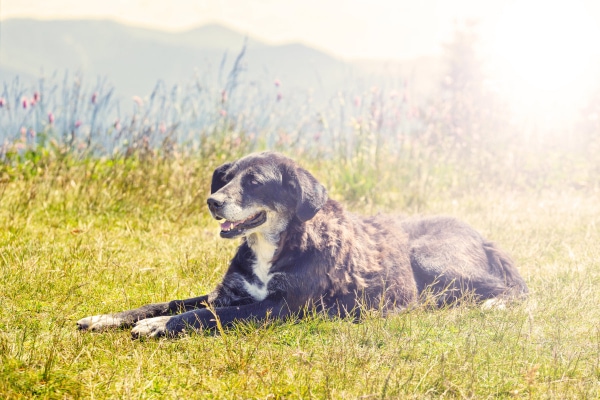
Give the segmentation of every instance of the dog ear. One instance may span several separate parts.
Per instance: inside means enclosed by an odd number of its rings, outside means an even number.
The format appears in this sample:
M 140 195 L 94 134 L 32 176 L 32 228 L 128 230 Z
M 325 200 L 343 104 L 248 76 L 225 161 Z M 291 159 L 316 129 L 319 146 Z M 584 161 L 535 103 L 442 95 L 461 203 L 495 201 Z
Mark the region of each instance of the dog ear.
M 216 192 L 226 185 L 230 181 L 225 178 L 227 172 L 231 167 L 233 163 L 226 163 L 215 169 L 213 173 L 211 185 L 211 194 Z
M 313 218 L 326 202 L 328 198 L 326 188 L 321 184 L 307 171 L 302 168 L 296 167 L 288 169 L 288 182 L 297 201 L 296 208 L 296 215 L 299 220 L 303 222 L 307 221 Z

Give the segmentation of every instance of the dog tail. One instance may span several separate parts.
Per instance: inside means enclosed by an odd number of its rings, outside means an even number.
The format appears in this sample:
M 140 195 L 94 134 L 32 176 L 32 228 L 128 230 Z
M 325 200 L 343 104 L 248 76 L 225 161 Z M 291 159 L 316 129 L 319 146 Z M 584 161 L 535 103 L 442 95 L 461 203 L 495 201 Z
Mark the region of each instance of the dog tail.
M 512 259 L 504 251 L 499 248 L 492 242 L 487 242 L 487 241 L 482 244 L 488 260 L 488 264 L 491 270 L 492 274 L 503 280 L 506 290 L 504 294 L 510 297 L 522 298 L 526 296 L 528 292 L 528 287 L 518 271 Z

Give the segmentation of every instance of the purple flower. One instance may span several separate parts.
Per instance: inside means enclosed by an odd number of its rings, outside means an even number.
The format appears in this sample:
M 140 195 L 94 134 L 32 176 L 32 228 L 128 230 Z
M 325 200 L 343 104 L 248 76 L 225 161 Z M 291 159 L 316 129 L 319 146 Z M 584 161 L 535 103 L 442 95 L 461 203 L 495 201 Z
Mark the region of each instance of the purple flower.
M 55 119 L 54 114 L 51 112 L 49 112 L 48 115 L 48 120 L 49 124 L 53 124 Z
M 33 95 L 33 98 L 32 103 L 36 103 L 40 101 L 40 93 L 37 91 L 35 91 Z
M 276 87 L 278 87 L 282 84 L 281 83 L 279 79 L 275 79 L 274 83 Z
M 82 121 L 81 120 L 77 120 L 74 125 L 76 129 L 80 127 L 82 125 Z
M 276 100 L 277 102 L 281 101 L 283 96 L 282 97 L 282 93 L 278 92 L 277 95 Z
M 91 102 L 92 104 L 96 104 L 97 100 L 98 93 L 96 92 L 94 92 L 91 97 Z
M 0 108 L 4 107 L 6 104 L 6 100 L 4 98 L 0 97 Z
M 28 105 L 27 99 L 24 96 L 21 101 L 23 109 L 27 109 Z

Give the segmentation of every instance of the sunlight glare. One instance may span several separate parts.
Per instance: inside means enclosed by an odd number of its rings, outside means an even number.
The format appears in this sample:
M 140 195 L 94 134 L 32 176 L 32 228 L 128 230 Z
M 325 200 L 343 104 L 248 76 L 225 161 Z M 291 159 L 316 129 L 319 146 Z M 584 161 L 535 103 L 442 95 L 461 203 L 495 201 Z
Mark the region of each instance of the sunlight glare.
M 516 116 L 547 127 L 557 127 L 575 117 L 597 79 L 594 69 L 600 51 L 599 40 L 600 34 L 596 26 L 586 13 L 585 7 L 576 1 L 554 0 L 550 1 L 536 0 L 514 1 L 496 21 L 494 38 L 489 49 L 490 72 L 500 91 L 510 103 Z
M 596 45 L 598 35 L 592 22 L 586 15 L 584 8 L 575 1 L 551 1 L 530 0 L 515 2 L 500 19 L 497 25 L 495 44 L 495 56 L 500 65 L 518 84 L 545 91 L 559 90 L 575 83 L 589 66 L 592 58 L 592 47 Z

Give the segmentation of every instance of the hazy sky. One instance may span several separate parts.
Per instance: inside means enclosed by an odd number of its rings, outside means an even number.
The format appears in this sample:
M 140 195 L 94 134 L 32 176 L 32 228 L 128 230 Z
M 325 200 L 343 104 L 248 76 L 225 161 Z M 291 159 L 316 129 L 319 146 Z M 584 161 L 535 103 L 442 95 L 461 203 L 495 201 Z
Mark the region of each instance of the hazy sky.
M 356 58 L 399 59 L 439 53 L 443 43 L 449 41 L 457 23 L 470 19 L 480 20 L 479 29 L 486 54 L 498 71 L 515 75 L 515 85 L 522 86 L 532 85 L 539 89 L 543 89 L 569 85 L 587 70 L 596 70 L 591 60 L 600 58 L 600 0 L 592 0 L 169 0 L 0 0 L 0 19 L 19 17 L 51 18 L 108 18 L 134 25 L 173 31 L 190 29 L 208 23 L 220 23 L 271 44 L 298 41 L 347 59 Z M 581 79 L 581 86 L 588 82 Z
M 346 59 L 360 58 L 403 59 L 424 55 L 439 54 L 443 43 L 449 41 L 457 23 L 472 19 L 478 20 L 483 52 L 492 73 L 492 79 L 517 102 L 539 108 L 548 102 L 562 112 L 564 104 L 573 106 L 592 85 L 600 85 L 598 73 L 600 66 L 600 0 L 0 0 L 0 18 L 31 17 L 44 19 L 75 18 L 113 19 L 127 24 L 172 31 L 186 30 L 208 23 L 219 23 L 271 44 L 300 42 Z
M 186 30 L 202 24 L 216 22 L 224 24 L 262 40 L 272 43 L 299 41 L 346 58 L 406 58 L 438 52 L 441 44 L 453 30 L 455 20 L 461 21 L 467 18 L 477 18 L 483 20 L 483 30 L 490 30 L 495 20 L 514 1 L 508 0 L 275 0 L 59 0 L 0 0 L 0 18 L 4 19 L 13 17 L 60 18 L 111 18 L 125 23 L 168 30 Z M 600 25 L 600 5 L 593 5 L 598 1 L 590 0 L 589 4 Z

